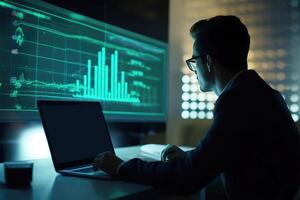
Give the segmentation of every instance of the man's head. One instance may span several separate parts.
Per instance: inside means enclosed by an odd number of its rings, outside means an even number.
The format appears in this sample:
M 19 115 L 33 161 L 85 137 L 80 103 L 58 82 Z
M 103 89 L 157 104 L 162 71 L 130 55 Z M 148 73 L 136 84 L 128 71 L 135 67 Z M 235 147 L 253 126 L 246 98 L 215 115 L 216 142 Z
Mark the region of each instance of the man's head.
M 191 28 L 190 33 L 194 40 L 193 51 L 193 61 L 195 62 L 195 70 L 202 91 L 210 91 L 214 89 L 217 74 L 235 74 L 242 70 L 247 69 L 247 58 L 250 42 L 250 38 L 246 27 L 240 20 L 240 19 L 234 16 L 217 16 L 212 18 L 198 21 Z

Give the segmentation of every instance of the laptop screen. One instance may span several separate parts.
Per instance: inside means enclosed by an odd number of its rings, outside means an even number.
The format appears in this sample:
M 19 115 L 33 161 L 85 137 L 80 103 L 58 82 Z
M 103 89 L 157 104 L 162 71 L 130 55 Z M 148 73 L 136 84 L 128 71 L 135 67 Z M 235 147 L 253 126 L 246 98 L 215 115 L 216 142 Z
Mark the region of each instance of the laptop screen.
M 97 102 L 78 102 L 56 101 L 39 101 L 38 104 L 50 150 L 55 167 L 68 163 L 84 164 L 81 161 L 89 162 L 99 153 L 106 151 L 114 152 L 110 137 L 102 111 L 100 104 Z M 63 167 L 69 167 L 68 165 Z

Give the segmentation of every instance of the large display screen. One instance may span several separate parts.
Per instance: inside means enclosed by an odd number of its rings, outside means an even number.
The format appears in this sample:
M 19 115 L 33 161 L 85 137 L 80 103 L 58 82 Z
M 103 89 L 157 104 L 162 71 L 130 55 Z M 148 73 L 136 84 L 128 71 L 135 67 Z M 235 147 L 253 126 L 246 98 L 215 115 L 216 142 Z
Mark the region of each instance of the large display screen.
M 168 49 L 166 43 L 123 29 L 108 24 L 37 0 L 0 0 L 0 91 L 0 120 L 2 121 L 38 119 L 36 101 L 40 99 L 57 100 L 98 101 L 102 104 L 106 118 L 113 120 L 123 120 L 164 121 L 166 116 L 167 63 Z

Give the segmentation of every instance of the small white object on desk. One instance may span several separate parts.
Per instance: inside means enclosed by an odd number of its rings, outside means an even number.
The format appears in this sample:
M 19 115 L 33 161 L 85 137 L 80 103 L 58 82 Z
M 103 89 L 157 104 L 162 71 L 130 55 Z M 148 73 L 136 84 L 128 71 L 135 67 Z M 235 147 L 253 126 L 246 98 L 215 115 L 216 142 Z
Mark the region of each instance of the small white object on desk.
M 140 155 L 143 156 L 159 161 L 161 160 L 161 154 L 162 150 L 168 145 L 154 144 L 147 144 L 142 146 L 141 145 L 140 151 Z M 194 149 L 194 147 L 183 146 L 179 146 L 180 149 L 186 152 Z

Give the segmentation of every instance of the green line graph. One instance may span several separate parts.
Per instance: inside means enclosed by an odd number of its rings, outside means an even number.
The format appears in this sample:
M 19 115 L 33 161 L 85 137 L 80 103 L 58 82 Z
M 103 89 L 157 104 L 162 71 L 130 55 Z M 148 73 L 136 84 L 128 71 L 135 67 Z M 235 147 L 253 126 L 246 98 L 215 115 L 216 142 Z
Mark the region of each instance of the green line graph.
M 167 45 L 162 42 L 83 16 L 75 18 L 78 14 L 70 12 L 43 2 L 30 0 L 19 1 L 15 0 L 0 0 L 0 15 L 1 19 L 0 42 L 0 120 L 11 119 L 24 119 L 37 117 L 36 100 L 43 99 L 60 100 L 97 101 L 101 102 L 105 113 L 108 118 L 120 120 L 125 119 L 137 119 L 141 120 L 154 119 L 164 119 L 166 112 L 166 89 Z
M 20 27 L 21 25 L 40 30 L 49 32 L 60 36 L 63 37 L 74 39 L 82 40 L 87 42 L 99 45 L 103 45 L 105 44 L 103 41 L 95 39 L 91 37 L 88 37 L 84 35 L 80 35 L 68 34 L 52 29 L 51 29 L 47 27 L 34 25 L 29 23 L 21 23 L 17 21 L 14 21 L 13 25 Z M 156 57 L 150 54 L 147 54 L 142 52 L 136 51 L 132 49 L 121 46 L 110 44 L 106 44 L 106 45 L 112 48 L 120 49 L 121 50 L 128 51 L 130 54 L 135 56 L 138 57 L 142 56 L 149 59 L 154 59 L 159 61 L 161 59 L 158 57 Z M 110 37 L 110 39 L 113 39 L 115 37 Z

